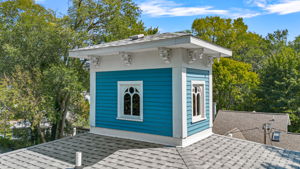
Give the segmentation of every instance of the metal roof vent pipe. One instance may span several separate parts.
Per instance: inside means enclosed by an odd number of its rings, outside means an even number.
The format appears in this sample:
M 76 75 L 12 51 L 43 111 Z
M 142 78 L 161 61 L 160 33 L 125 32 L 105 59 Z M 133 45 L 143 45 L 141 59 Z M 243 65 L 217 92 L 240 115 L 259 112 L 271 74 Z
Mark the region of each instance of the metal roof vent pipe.
M 145 37 L 145 35 L 143 34 L 137 34 L 139 35 L 135 35 L 128 37 L 132 40 L 135 40 L 140 39 Z
M 82 153 L 80 152 L 76 152 L 76 161 L 75 164 L 76 162 L 75 167 L 74 169 L 83 169 L 82 162 Z

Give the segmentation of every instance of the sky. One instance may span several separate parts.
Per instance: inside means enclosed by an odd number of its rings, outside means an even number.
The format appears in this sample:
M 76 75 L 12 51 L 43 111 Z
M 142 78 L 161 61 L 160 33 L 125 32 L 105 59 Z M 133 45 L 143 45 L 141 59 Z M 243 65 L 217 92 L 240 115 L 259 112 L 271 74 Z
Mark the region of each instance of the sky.
M 141 19 L 147 27 L 158 27 L 160 32 L 173 32 L 191 29 L 191 26 L 195 18 L 202 18 L 206 16 L 220 16 L 226 18 L 230 18 L 234 19 L 240 17 L 244 17 L 244 22 L 248 25 L 248 29 L 261 35 L 264 36 L 279 29 L 288 29 L 289 33 L 288 39 L 291 40 L 300 35 L 300 0 L 180 0 L 132 0 L 142 9 L 142 14 Z M 36 0 L 36 2 L 44 6 L 53 10 L 62 15 L 67 13 L 68 6 L 70 5 L 70 0 Z

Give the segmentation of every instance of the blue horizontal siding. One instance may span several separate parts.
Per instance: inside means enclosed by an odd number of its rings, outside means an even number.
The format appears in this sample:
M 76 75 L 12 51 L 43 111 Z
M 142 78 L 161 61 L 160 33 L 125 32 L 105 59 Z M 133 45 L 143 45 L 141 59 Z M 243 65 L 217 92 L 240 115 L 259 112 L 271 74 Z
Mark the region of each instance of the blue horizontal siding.
M 160 135 L 167 136 L 172 136 L 172 68 L 167 68 L 165 69 L 156 69 L 136 70 L 101 72 L 96 73 L 96 122 L 96 127 L 99 127 L 137 132 Z M 118 107 L 117 105 L 118 100 L 117 85 L 118 81 L 143 81 L 143 122 L 128 121 L 122 120 L 117 120 Z
M 210 113 L 209 106 L 209 71 L 204 70 L 192 69 L 187 69 L 186 78 L 187 80 L 186 85 L 187 95 L 186 93 L 187 99 L 186 97 L 187 105 L 187 132 L 188 136 L 190 136 L 197 133 L 207 129 L 209 128 L 209 122 L 210 116 L 209 111 Z M 206 120 L 201 121 L 193 123 L 192 122 L 192 110 L 191 91 L 191 81 L 194 81 L 192 80 L 199 81 L 205 81 L 205 98 L 205 106 Z

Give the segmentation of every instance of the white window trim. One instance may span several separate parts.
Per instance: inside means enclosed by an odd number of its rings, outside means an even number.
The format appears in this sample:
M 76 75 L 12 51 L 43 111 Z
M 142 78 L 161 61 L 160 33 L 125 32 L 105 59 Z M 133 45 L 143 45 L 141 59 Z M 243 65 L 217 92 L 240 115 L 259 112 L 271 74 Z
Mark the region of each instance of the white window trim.
M 118 112 L 117 119 L 120 120 L 135 121 L 139 122 L 143 122 L 143 81 L 118 81 Z M 123 111 L 124 109 L 123 93 L 126 91 L 121 90 L 124 88 L 121 86 L 129 86 L 127 85 L 139 86 L 140 102 L 140 116 L 126 115 L 125 116 Z
M 191 107 L 192 123 L 195 123 L 201 121 L 206 120 L 207 116 L 206 118 L 206 88 L 205 81 L 198 81 L 192 80 L 191 83 L 191 92 L 190 90 L 191 98 Z M 203 95 L 204 99 L 203 101 L 204 105 L 203 106 L 204 114 L 204 118 L 200 118 L 202 117 L 200 115 L 195 117 L 194 115 L 193 117 L 193 106 L 194 108 L 193 103 L 193 86 L 194 84 L 203 85 L 203 91 L 204 89 Z

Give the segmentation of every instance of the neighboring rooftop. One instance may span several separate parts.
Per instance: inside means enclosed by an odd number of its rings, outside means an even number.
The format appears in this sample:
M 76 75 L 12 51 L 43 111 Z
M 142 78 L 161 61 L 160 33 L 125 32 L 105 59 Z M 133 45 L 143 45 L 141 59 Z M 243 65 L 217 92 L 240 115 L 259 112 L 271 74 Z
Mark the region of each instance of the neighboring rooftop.
M 264 136 L 263 123 L 270 123 L 273 129 L 269 133 L 267 136 L 267 144 L 287 149 L 300 151 L 300 135 L 296 134 L 288 133 L 288 125 L 290 125 L 290 120 L 288 114 L 278 113 L 251 112 L 239 111 L 224 111 L 220 110 L 217 115 L 216 119 L 215 119 L 213 128 L 213 132 L 217 134 L 226 135 L 232 134 L 233 137 L 242 139 L 242 135 L 246 140 L 257 142 L 260 143 L 264 143 Z M 280 131 L 281 133 L 280 142 L 275 142 L 271 140 L 273 131 Z
M 28 168 L 73 168 L 75 164 L 75 152 L 80 151 L 83 155 L 83 163 L 85 168 L 175 168 L 180 169 L 191 168 L 300 168 L 300 152 L 286 150 L 279 148 L 233 138 L 223 136 L 215 134 L 194 144 L 184 148 L 169 147 L 161 145 L 137 141 L 98 135 L 87 133 L 54 141 L 20 150 L 14 151 L 0 155 L 0 164 L 1 168 L 11 168 L 15 169 Z

